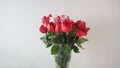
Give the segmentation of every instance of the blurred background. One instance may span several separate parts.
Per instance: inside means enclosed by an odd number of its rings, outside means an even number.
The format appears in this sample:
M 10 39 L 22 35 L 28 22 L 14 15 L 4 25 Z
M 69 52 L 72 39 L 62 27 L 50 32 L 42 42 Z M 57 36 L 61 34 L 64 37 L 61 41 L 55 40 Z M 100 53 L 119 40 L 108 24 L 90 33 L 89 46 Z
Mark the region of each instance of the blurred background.
M 55 68 L 54 58 L 55 57 L 50 54 L 50 48 L 45 48 L 45 46 L 41 40 L 40 42 L 40 38 L 43 34 L 42 35 L 39 31 L 39 27 L 41 23 L 41 19 L 43 15 L 53 14 L 54 15 L 63 15 L 61 14 L 69 15 L 71 19 L 75 21 L 79 19 L 83 20 L 87 22 L 87 26 L 91 28 L 90 29 L 86 38 L 90 40 L 82 45 L 86 49 L 80 49 L 80 53 L 78 54 L 72 53 L 72 56 L 70 64 L 70 68 L 120 68 L 120 35 L 120 0 L 0 0 L 0 68 Z

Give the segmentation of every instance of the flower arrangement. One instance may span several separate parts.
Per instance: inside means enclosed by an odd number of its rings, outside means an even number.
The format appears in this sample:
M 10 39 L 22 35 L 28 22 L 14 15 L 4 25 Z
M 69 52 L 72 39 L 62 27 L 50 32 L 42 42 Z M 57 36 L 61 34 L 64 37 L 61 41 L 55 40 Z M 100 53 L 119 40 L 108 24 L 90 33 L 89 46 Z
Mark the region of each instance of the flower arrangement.
M 42 25 L 40 26 L 39 31 L 45 35 L 40 38 L 44 43 L 45 43 L 46 47 L 51 47 L 51 54 L 55 56 L 55 60 L 57 64 L 57 66 L 55 67 L 60 68 L 67 68 L 67 64 L 69 60 L 70 62 L 71 55 L 71 53 L 72 49 L 75 53 L 79 53 L 79 49 L 78 47 L 82 48 L 82 49 L 84 48 L 80 45 L 86 41 L 89 41 L 83 37 L 86 36 L 89 29 L 90 28 L 86 27 L 86 23 L 85 22 L 80 20 L 74 21 L 73 20 L 69 18 L 70 17 L 66 15 L 54 16 L 50 14 L 51 15 L 45 16 L 43 16 L 42 21 Z

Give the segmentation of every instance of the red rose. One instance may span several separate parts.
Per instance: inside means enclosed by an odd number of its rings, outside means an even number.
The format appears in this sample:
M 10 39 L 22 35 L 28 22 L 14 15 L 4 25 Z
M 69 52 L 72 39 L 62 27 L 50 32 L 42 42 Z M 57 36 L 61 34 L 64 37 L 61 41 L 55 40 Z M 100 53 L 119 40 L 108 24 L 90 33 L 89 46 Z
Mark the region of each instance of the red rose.
M 55 30 L 55 32 L 59 33 L 60 31 L 61 33 L 61 23 L 56 23 Z
M 75 24 L 74 23 L 72 20 L 69 20 L 69 24 L 70 22 L 71 24 L 72 29 L 74 29 Z
M 76 32 L 76 36 L 79 37 L 87 34 L 84 33 L 86 32 L 80 31 L 82 30 L 77 30 Z
M 76 36 L 78 37 L 82 36 L 86 36 L 89 29 L 90 28 L 86 28 L 84 29 L 78 29 L 76 32 Z
M 55 31 L 55 26 L 53 22 L 49 22 L 51 23 L 48 23 L 47 28 L 48 31 L 53 32 Z
M 42 33 L 46 33 L 47 32 L 47 28 L 43 25 L 41 25 L 39 29 L 40 32 Z
M 84 21 L 78 20 L 76 23 L 76 25 L 78 29 L 83 28 L 85 28 L 86 24 Z
M 48 22 L 49 24 L 49 19 L 51 18 L 44 16 L 43 15 L 42 22 L 43 24 L 47 26 Z
M 89 29 L 90 28 L 86 28 L 86 23 L 84 21 L 80 21 L 80 20 L 76 22 L 77 29 L 76 34 L 77 37 L 84 36 L 86 36 Z
M 72 31 L 74 23 L 72 22 L 70 22 L 66 20 L 64 20 L 61 25 L 61 28 L 63 32 L 67 33 Z
M 48 17 L 52 17 L 52 14 L 49 14 Z

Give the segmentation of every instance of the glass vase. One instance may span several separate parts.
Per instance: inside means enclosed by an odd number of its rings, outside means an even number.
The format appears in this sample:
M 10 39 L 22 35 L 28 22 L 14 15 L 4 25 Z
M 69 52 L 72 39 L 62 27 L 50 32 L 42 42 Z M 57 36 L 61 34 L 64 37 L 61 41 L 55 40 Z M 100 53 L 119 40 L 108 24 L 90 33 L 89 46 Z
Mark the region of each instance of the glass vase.
M 55 58 L 56 68 L 69 68 L 69 64 L 71 57 L 71 50 L 69 46 L 70 45 L 64 44 L 60 44 L 59 46 L 59 50 L 58 54 L 54 56 Z

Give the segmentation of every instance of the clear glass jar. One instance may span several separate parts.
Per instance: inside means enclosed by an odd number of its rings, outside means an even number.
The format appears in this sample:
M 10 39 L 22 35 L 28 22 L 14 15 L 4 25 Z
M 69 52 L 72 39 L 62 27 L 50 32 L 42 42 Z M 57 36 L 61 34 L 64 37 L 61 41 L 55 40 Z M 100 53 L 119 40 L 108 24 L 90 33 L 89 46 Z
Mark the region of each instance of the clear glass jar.
M 59 51 L 57 55 L 55 55 L 55 58 L 56 68 L 69 68 L 69 64 L 71 57 L 71 50 L 69 46 L 70 45 L 64 44 L 60 44 L 59 47 Z

